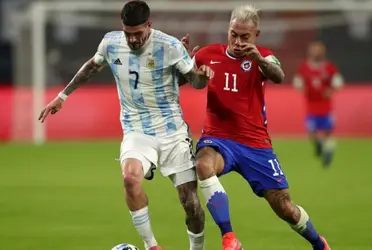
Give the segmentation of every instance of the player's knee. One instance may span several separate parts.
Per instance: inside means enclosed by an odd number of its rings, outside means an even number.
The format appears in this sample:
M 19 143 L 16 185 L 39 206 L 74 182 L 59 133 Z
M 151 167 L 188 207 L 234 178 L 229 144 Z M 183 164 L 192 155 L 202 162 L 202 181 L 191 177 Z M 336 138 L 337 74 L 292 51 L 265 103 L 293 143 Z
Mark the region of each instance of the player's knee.
M 211 177 L 216 174 L 214 161 L 214 157 L 211 153 L 209 148 L 201 148 L 198 153 L 196 159 L 196 168 L 197 174 L 200 180 L 203 180 L 208 178 Z
M 215 175 L 213 164 L 210 163 L 210 160 L 205 159 L 201 159 L 196 161 L 196 168 L 197 174 L 200 180 L 203 180 Z
M 130 191 L 135 189 L 141 185 L 143 178 L 143 171 L 141 163 L 138 160 L 134 159 L 128 159 L 123 162 L 122 171 L 124 183 L 124 185 L 127 191 Z

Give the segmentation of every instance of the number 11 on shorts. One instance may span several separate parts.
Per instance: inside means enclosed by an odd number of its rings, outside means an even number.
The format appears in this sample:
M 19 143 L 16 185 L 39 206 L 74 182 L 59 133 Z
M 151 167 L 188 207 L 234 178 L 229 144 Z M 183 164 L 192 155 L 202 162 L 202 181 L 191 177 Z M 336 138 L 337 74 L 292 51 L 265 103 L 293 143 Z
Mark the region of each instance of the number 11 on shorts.
M 274 171 L 273 176 L 275 176 L 284 175 L 284 174 L 277 159 L 272 159 L 274 160 L 268 160 L 269 164 L 270 163 L 273 170 Z

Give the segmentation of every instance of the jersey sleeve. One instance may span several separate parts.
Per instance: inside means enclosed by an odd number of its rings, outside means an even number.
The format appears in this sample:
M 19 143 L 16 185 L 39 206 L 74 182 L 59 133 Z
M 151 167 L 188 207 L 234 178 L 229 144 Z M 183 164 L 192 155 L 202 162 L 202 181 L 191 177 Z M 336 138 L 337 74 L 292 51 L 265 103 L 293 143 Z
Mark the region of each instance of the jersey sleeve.
M 262 57 L 270 62 L 275 64 L 280 67 L 281 67 L 281 64 L 279 60 L 277 59 L 272 51 L 268 49 L 265 49 L 261 48 L 260 50 L 259 48 L 259 52 L 260 52 Z M 261 72 L 264 77 L 265 79 L 266 77 L 263 72 L 261 68 L 259 67 L 260 72 Z
M 276 55 L 271 54 L 273 55 L 269 55 L 265 57 L 264 58 L 270 62 L 275 64 L 279 66 L 280 68 L 281 64 L 280 61 L 274 56 Z
M 178 40 L 176 40 L 176 42 L 171 45 L 170 48 L 170 62 L 171 66 L 175 66 L 176 68 L 181 74 L 185 74 L 191 71 L 194 66 L 194 62 L 193 62 L 183 44 Z
M 107 39 L 104 38 L 100 43 L 98 46 L 97 50 L 93 58 L 95 64 L 99 65 L 103 65 L 107 63 L 106 58 L 106 52 L 104 51 L 107 51 Z
M 302 89 L 304 87 L 303 70 L 304 67 L 303 62 L 298 68 L 292 82 L 293 87 L 296 89 Z
M 344 84 L 344 80 L 337 67 L 337 66 L 332 64 L 329 71 L 330 71 L 331 76 L 332 76 L 331 80 L 331 84 L 332 88 L 336 89 L 340 89 Z

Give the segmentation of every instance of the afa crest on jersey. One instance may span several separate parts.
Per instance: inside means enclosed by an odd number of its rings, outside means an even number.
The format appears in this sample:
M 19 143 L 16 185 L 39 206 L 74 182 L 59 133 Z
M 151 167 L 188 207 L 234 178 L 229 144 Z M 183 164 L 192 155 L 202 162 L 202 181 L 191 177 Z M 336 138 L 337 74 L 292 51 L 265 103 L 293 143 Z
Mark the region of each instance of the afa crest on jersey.
M 244 60 L 246 61 L 243 61 L 241 65 L 241 69 L 245 72 L 247 72 L 251 70 L 252 66 L 252 62 L 248 60 Z
M 149 57 L 146 62 L 146 66 L 151 69 L 154 69 L 156 66 L 156 62 L 154 58 L 150 57 Z

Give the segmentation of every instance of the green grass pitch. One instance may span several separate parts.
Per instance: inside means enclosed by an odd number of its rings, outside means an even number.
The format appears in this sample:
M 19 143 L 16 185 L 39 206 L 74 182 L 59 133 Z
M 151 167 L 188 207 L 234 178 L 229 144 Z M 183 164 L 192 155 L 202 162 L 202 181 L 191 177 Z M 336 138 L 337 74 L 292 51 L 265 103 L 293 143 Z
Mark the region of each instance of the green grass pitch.
M 110 250 L 114 245 L 125 242 L 144 248 L 132 225 L 123 197 L 121 174 L 118 162 L 114 160 L 118 155 L 120 141 L 115 142 L 49 143 L 40 147 L 18 144 L 0 145 L 0 250 Z M 292 198 L 308 211 L 319 232 L 325 235 L 334 250 L 363 250 L 372 249 L 372 145 L 372 140 L 340 140 L 334 164 L 330 169 L 324 170 L 313 156 L 312 146 L 306 140 L 274 140 L 274 146 L 291 185 Z M 310 246 L 284 223 L 278 219 L 263 200 L 254 196 L 250 188 L 241 177 L 233 173 L 221 178 L 230 198 L 233 227 L 247 250 L 310 250 Z M 176 192 L 171 183 L 157 173 L 155 180 L 144 183 L 149 196 L 153 228 L 158 240 L 165 249 L 177 250 L 188 249 L 188 240 L 184 223 L 184 215 L 177 198 Z M 206 219 L 207 250 L 216 250 L 221 249 L 220 235 L 208 212 Z

